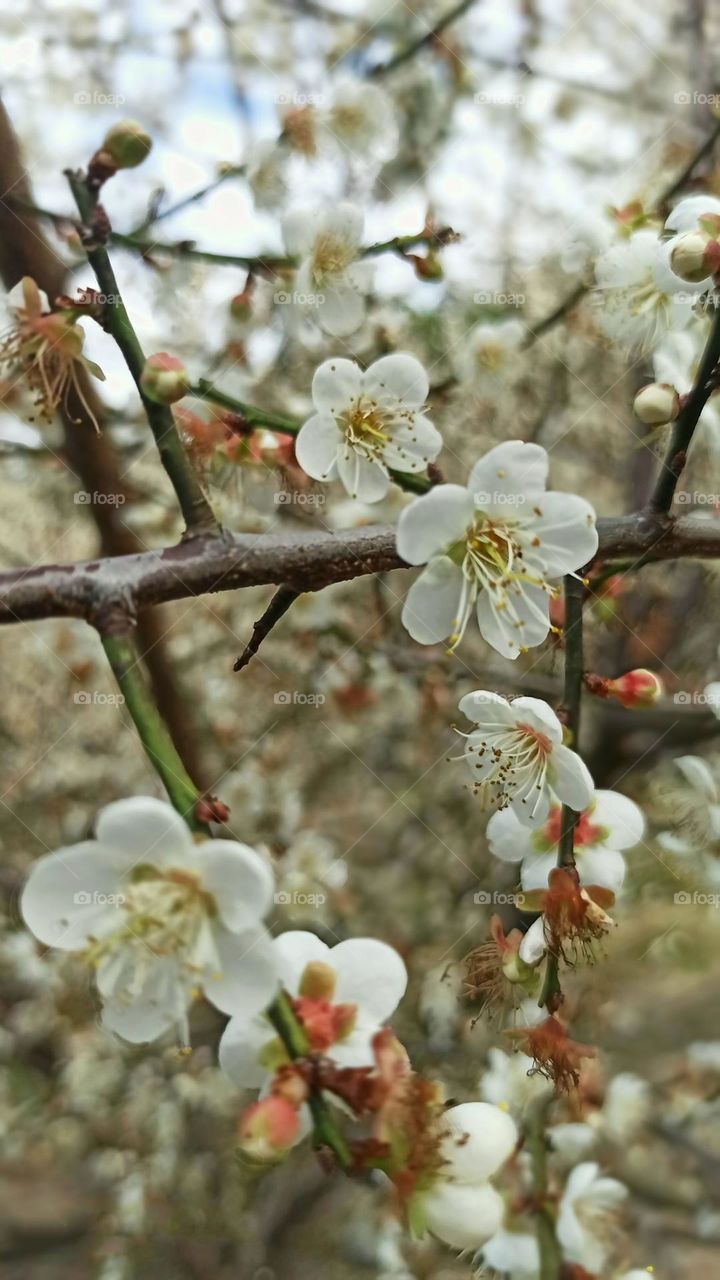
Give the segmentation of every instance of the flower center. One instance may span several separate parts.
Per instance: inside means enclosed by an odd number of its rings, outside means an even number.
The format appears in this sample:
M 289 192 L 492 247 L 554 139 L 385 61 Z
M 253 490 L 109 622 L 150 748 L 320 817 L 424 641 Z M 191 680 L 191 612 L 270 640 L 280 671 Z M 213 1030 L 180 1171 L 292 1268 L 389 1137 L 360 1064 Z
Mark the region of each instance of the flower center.
M 592 821 L 592 810 L 586 810 L 577 821 L 574 830 L 574 846 L 576 850 L 580 848 L 593 846 L 604 843 L 608 836 L 608 829 Z M 562 827 L 562 806 L 557 805 L 552 807 L 547 821 L 541 829 L 533 834 L 533 842 L 538 852 L 546 852 L 557 845 L 560 839 Z
M 370 458 L 382 452 L 383 448 L 389 443 L 391 436 L 387 429 L 388 425 L 388 416 L 374 400 L 361 397 L 339 417 L 338 422 L 344 433 L 347 445 L 359 451 Z
M 502 367 L 506 350 L 498 343 L 486 342 L 477 347 L 475 354 L 475 362 L 479 372 L 488 373 L 497 373 Z
M 213 945 L 209 945 L 209 924 L 218 913 L 214 897 L 202 888 L 199 878 L 184 870 L 160 870 L 149 866 L 138 866 L 134 871 L 124 894 L 117 897 L 122 914 L 118 928 L 97 942 L 89 949 L 88 958 L 94 963 L 129 947 L 157 956 L 174 956 L 191 972 L 202 972 L 211 961 L 218 970 L 219 962 Z
M 313 245 L 311 267 L 313 281 L 317 286 L 321 286 L 331 281 L 338 276 L 342 276 L 353 261 L 355 256 L 355 247 L 345 239 L 331 233 L 326 232 L 318 236 Z
M 450 547 L 446 555 L 463 569 L 463 587 L 449 647 L 452 652 L 461 641 L 480 592 L 489 591 L 495 611 L 507 613 L 508 623 L 521 634 L 525 623 L 515 606 L 525 586 L 541 588 L 554 598 L 559 593 L 541 577 L 527 571 L 523 561 L 523 548 L 517 535 L 519 526 L 517 521 L 499 521 L 477 510 L 473 522 L 467 529 L 465 537 Z
M 519 723 L 513 726 L 499 725 L 485 726 L 469 734 L 466 755 L 471 765 L 477 767 L 482 776 L 474 789 L 482 794 L 485 807 L 504 809 L 514 799 L 519 799 L 533 813 L 544 789 L 552 744 L 547 736 L 528 723 Z

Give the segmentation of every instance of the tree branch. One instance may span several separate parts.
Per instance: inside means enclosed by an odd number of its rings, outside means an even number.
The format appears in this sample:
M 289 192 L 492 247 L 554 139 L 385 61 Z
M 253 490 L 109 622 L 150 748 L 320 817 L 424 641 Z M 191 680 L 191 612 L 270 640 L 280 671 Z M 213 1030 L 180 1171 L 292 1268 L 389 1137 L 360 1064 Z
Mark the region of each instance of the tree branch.
M 332 583 L 407 567 L 397 554 L 394 527 L 372 526 L 335 533 L 316 531 L 300 534 L 205 534 L 169 548 L 75 564 L 39 566 L 0 574 L 0 625 L 52 617 L 78 617 L 94 623 L 119 606 L 132 613 L 145 606 L 249 586 L 286 585 L 299 592 L 318 590 Z M 720 529 L 712 522 L 642 514 L 598 520 L 600 543 L 598 559 L 604 562 L 617 558 L 650 562 L 683 558 L 720 559 Z
M 254 624 L 252 635 L 242 654 L 236 661 L 233 667 L 233 672 L 238 672 L 246 667 L 258 651 L 262 643 L 274 627 L 291 607 L 298 598 L 299 592 L 290 587 L 283 585 L 275 592 L 269 605 L 262 615 Z

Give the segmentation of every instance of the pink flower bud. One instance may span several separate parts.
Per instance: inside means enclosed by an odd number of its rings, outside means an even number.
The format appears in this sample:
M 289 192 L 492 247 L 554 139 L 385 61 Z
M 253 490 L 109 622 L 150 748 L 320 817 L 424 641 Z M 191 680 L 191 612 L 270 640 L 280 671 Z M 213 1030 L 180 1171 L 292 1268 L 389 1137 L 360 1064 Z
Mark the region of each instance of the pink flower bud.
M 627 708 L 638 709 L 651 706 L 661 697 L 664 691 L 661 679 L 654 673 L 646 669 L 635 669 L 614 680 L 586 674 L 585 684 L 589 691 L 600 697 L 614 698 Z
M 147 358 L 140 380 L 143 392 L 151 400 L 159 404 L 170 405 L 183 398 L 188 392 L 190 385 L 188 372 L 181 361 L 167 353 L 161 352 Z
M 286 1097 L 271 1095 L 251 1105 L 241 1117 L 239 1129 L 239 1149 L 253 1159 L 260 1161 L 277 1161 L 295 1144 L 299 1130 L 298 1111 Z
M 676 419 L 680 410 L 680 398 L 674 387 L 669 384 L 655 382 L 641 389 L 635 397 L 633 408 L 636 416 L 642 423 L 653 426 L 666 424 Z

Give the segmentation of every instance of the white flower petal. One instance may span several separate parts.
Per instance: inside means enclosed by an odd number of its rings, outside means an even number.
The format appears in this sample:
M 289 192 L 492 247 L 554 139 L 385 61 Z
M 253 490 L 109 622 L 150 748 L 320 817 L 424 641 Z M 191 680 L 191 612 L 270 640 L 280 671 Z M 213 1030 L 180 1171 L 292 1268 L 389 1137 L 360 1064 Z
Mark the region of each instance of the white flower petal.
M 105 807 L 98 816 L 96 827 L 96 838 L 99 843 L 117 852 L 128 869 L 133 865 L 147 863 L 156 866 L 183 864 L 194 851 L 194 843 L 189 829 L 183 818 L 169 803 L 150 797 L 139 796 L 120 800 Z
M 468 1185 L 453 1184 L 439 1180 L 422 1198 L 422 1211 L 427 1229 L 444 1243 L 459 1250 L 478 1250 L 501 1226 L 504 1214 L 504 1202 L 496 1190 L 488 1184 Z
M 516 718 L 511 705 L 503 696 L 489 690 L 477 690 L 464 695 L 458 705 L 461 712 L 469 719 L 481 726 L 490 725 L 515 726 Z
M 607 847 L 616 851 L 634 847 L 642 840 L 645 828 L 645 820 L 642 810 L 632 800 L 618 792 L 607 790 L 598 790 L 595 794 L 595 802 L 589 816 L 592 825 L 598 825 L 606 829 L 607 835 L 602 843 Z
M 666 229 L 679 233 L 689 232 L 694 230 L 698 227 L 700 218 L 708 214 L 715 215 L 720 214 L 720 200 L 710 195 L 700 195 L 684 198 L 674 207 L 665 224 Z
M 102 937 L 118 925 L 117 906 L 110 900 L 122 890 L 118 872 L 95 841 L 86 841 L 48 854 L 37 860 L 32 866 L 20 900 L 20 910 L 27 927 L 44 944 L 68 951 L 83 949 L 93 937 Z
M 335 285 L 323 284 L 320 294 L 322 301 L 318 300 L 313 308 L 313 312 L 322 327 L 327 333 L 338 337 L 347 336 L 359 328 L 363 321 L 365 313 L 365 300 L 353 285 L 348 283 L 339 282 Z
M 395 949 L 383 942 L 372 938 L 355 938 L 341 942 L 331 949 L 328 962 L 337 974 L 337 985 L 333 1000 L 337 1003 L 354 1003 L 378 1023 L 383 1022 L 393 1013 L 405 992 L 407 984 L 407 972 L 401 957 Z
M 519 696 L 512 701 L 511 708 L 517 724 L 526 724 L 544 735 L 555 747 L 562 742 L 563 735 L 562 726 L 556 714 L 548 704 L 543 700 L 527 696 Z
M 512 1275 L 513 1280 L 536 1280 L 540 1269 L 540 1258 L 537 1238 L 532 1234 L 501 1229 L 483 1246 L 483 1262 L 495 1272 Z
M 259 1055 L 266 1046 L 275 1039 L 275 1031 L 266 1018 L 260 1015 L 256 1015 L 248 1019 L 231 1018 L 220 1040 L 218 1051 L 219 1066 L 236 1084 L 248 1089 L 261 1088 L 268 1076 L 267 1070 L 258 1061 Z
M 467 490 L 458 485 L 442 484 L 434 487 L 426 494 L 416 499 L 403 509 L 400 515 L 397 530 L 397 552 L 407 564 L 416 565 L 425 563 L 437 552 L 445 550 L 464 537 L 467 527 L 472 522 L 473 510 L 472 500 Z
M 443 1125 L 447 1132 L 441 1143 L 441 1153 L 445 1162 L 441 1169 L 443 1175 L 457 1182 L 477 1184 L 483 1182 L 495 1174 L 511 1155 L 518 1141 L 517 1126 L 508 1112 L 485 1102 L 468 1102 L 448 1108 L 443 1118 Z
M 468 482 L 468 490 L 472 494 L 476 507 L 487 511 L 499 509 L 505 517 L 513 517 L 517 510 L 517 504 L 501 500 L 509 497 L 519 501 L 520 510 L 524 509 L 528 501 L 532 503 L 544 492 L 548 470 L 548 456 L 546 450 L 539 445 L 517 441 L 507 441 L 495 447 L 475 463 Z
M 147 961 L 142 984 L 137 992 L 122 991 L 114 998 L 104 998 L 101 1020 L 103 1027 L 132 1043 L 144 1043 L 158 1039 L 172 1029 L 178 1030 L 185 1024 L 188 1001 L 188 994 L 173 958 L 158 957 Z M 98 988 L 107 986 L 99 975 Z
M 595 512 L 590 503 L 576 495 L 550 491 L 541 496 L 537 504 L 540 514 L 534 515 L 528 525 L 524 551 L 524 557 L 529 567 L 536 561 L 542 564 L 548 577 L 558 577 L 578 568 L 590 561 L 597 551 L 598 543 Z M 529 545 L 530 540 L 540 538 L 540 547 L 534 548 Z
M 278 957 L 269 934 L 262 927 L 234 934 L 218 927 L 213 933 L 221 969 L 202 975 L 202 984 L 206 997 L 220 1010 L 233 1016 L 248 1019 L 266 1008 L 277 992 L 279 980 L 279 968 Z
M 508 864 L 520 862 L 534 854 L 531 832 L 519 822 L 510 808 L 495 812 L 489 819 L 486 830 L 486 836 L 491 854 Z
M 320 415 L 315 415 L 306 421 L 300 430 L 296 439 L 295 453 L 299 466 L 310 476 L 316 479 L 327 481 L 334 479 L 337 472 L 337 456 L 342 444 L 342 439 L 334 419 Z
M 385 496 L 390 486 L 390 479 L 381 463 L 367 458 L 347 444 L 338 454 L 337 465 L 339 477 L 349 495 L 363 502 L 371 503 L 379 501 Z
M 551 759 L 552 785 L 560 800 L 581 814 L 591 803 L 594 790 L 593 780 L 586 766 L 578 754 L 563 745 L 554 748 Z
M 451 635 L 455 627 L 462 586 L 462 573 L 460 568 L 445 556 L 439 556 L 432 559 L 409 589 L 402 611 L 402 623 L 413 639 L 422 644 L 438 643 Z
M 331 965 L 330 947 L 310 931 L 292 930 L 280 935 L 273 943 L 279 958 L 281 983 L 291 995 L 297 995 L 301 976 L 307 964 L 318 961 Z
M 254 849 L 235 841 L 218 839 L 205 842 L 197 847 L 196 865 L 202 876 L 203 886 L 214 896 L 220 918 L 228 930 L 238 932 L 256 924 L 265 916 L 273 900 L 274 876 L 268 864 Z
M 383 461 L 394 470 L 416 472 L 425 470 L 428 464 L 435 460 L 442 447 L 442 437 L 431 421 L 423 413 L 415 413 L 410 424 L 393 429 L 391 440 L 383 447 Z M 440 485 L 435 488 L 440 489 L 448 486 Z
M 525 933 L 519 947 L 519 957 L 527 964 L 534 967 L 541 962 L 547 950 L 544 917 L 540 916 L 536 919 Z
M 675 758 L 674 763 L 693 788 L 697 791 L 709 802 L 717 802 L 718 798 L 717 789 L 713 774 L 705 760 L 701 757 L 686 755 Z
M 521 886 L 523 890 L 546 889 L 548 885 L 548 879 L 550 872 L 557 866 L 557 852 L 554 850 L 548 853 L 536 853 L 526 858 L 523 862 L 521 870 Z
M 429 383 L 427 374 L 421 363 L 413 356 L 403 353 L 395 353 L 380 358 L 369 367 L 363 377 L 363 389 L 366 394 L 382 403 L 389 399 L 396 400 L 405 408 L 418 408 L 424 404 L 429 392 Z
M 622 852 L 603 847 L 601 848 L 590 848 L 579 851 L 577 858 L 577 866 L 580 877 L 580 881 L 583 886 L 595 885 L 608 889 L 617 896 L 622 889 L 626 872 L 626 865 Z
M 336 417 L 344 412 L 360 397 L 363 375 L 358 365 L 353 361 L 339 357 L 334 357 L 323 362 L 315 372 L 312 384 L 312 396 L 315 407 L 322 416 Z

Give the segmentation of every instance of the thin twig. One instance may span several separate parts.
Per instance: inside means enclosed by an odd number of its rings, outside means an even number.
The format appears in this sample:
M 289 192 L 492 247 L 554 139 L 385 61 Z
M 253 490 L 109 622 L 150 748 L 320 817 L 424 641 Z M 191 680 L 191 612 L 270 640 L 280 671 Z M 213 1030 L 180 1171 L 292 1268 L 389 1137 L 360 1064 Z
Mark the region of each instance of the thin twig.
M 96 196 L 90 192 L 82 176 L 68 171 L 66 175 L 85 227 L 87 258 L 95 273 L 101 292 L 105 298 L 105 316 L 108 329 L 120 348 L 137 388 L 165 470 L 175 491 L 188 531 L 195 533 L 218 529 L 217 523 L 183 447 L 170 408 L 147 399 L 141 387 L 141 377 L 145 362 L 145 356 L 123 301 L 107 250 L 93 234 L 90 224 L 99 211 Z
M 248 665 L 251 660 L 257 653 L 264 640 L 289 609 L 301 593 L 283 584 L 274 594 L 269 605 L 262 615 L 254 624 L 252 635 L 242 654 L 236 661 L 233 667 L 233 672 L 238 672 Z
M 713 376 L 720 359 L 720 307 L 718 305 L 695 383 L 682 410 L 673 426 L 669 443 L 654 490 L 649 501 L 648 510 L 653 513 L 665 513 L 670 510 L 678 481 L 686 463 L 688 449 L 704 408 L 717 386 Z
M 387 61 L 370 69 L 368 73 L 369 78 L 378 79 L 390 74 L 413 58 L 419 52 L 439 39 L 448 26 L 466 13 L 474 4 L 476 0 L 460 0 L 457 4 L 443 15 L 427 32 L 410 43 Z

